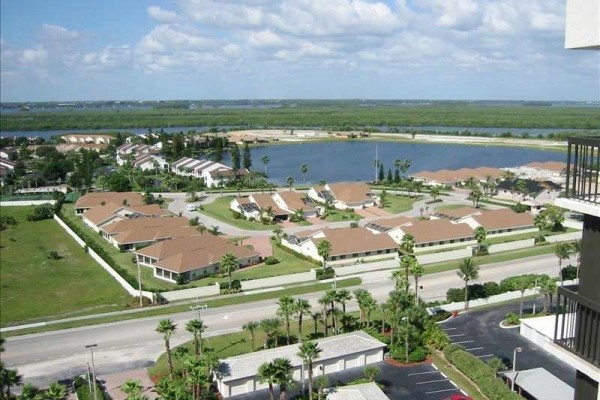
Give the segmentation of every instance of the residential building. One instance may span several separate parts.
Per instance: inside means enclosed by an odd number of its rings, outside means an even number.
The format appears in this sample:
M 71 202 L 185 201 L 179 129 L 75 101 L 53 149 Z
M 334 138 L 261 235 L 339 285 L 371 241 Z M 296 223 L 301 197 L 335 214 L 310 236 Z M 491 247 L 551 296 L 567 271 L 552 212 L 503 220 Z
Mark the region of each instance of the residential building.
M 560 198 L 555 201 L 555 205 L 584 215 L 580 257 L 579 280 L 578 284 L 558 288 L 554 341 L 565 356 L 560 356 L 577 369 L 575 392 L 575 400 L 600 399 L 598 384 L 600 380 L 600 203 L 600 196 L 598 183 L 600 179 L 600 137 L 581 138 L 568 139 L 566 198 Z M 597 20 L 595 25 L 597 33 L 600 22 Z M 575 3 L 569 2 L 569 6 Z
M 295 381 L 307 380 L 308 374 L 302 366 L 303 361 L 298 355 L 300 343 L 286 346 L 245 354 L 228 358 L 221 361 L 216 380 L 218 389 L 221 395 L 226 398 L 268 388 L 267 383 L 261 383 L 257 373 L 261 364 L 270 362 L 277 358 L 284 358 L 290 360 L 293 370 L 292 374 Z M 362 331 L 358 331 L 316 340 L 318 347 L 321 351 L 319 358 L 313 362 L 313 376 L 315 377 L 375 363 L 382 361 L 386 345 Z
M 454 247 L 460 244 L 465 245 L 476 243 L 474 231 L 469 225 L 462 223 L 454 223 L 446 219 L 432 219 L 428 220 L 415 220 L 398 228 L 398 233 L 394 238 L 399 245 L 402 241 L 404 235 L 412 235 L 414 238 L 414 251 L 415 253 L 448 247 Z
M 169 166 L 168 162 L 163 158 L 156 155 L 150 154 L 139 154 L 135 156 L 132 164 L 134 168 L 142 169 L 142 171 L 155 170 L 168 170 Z
M 123 220 L 144 217 L 162 217 L 170 215 L 168 211 L 160 208 L 157 204 L 133 206 L 126 206 L 122 204 L 111 203 L 103 205 L 97 206 L 91 209 L 86 210 L 82 215 L 82 221 L 98 233 L 101 228 L 109 224 Z
M 324 261 L 318 252 L 318 245 L 320 241 L 325 240 L 329 241 L 331 245 L 330 253 L 327 260 L 328 264 L 338 264 L 351 263 L 360 260 L 369 260 L 387 257 L 398 257 L 397 244 L 388 235 L 376 234 L 369 230 L 363 227 L 351 228 L 322 229 L 309 231 L 305 231 L 294 234 L 290 234 L 287 238 L 282 239 L 282 245 L 313 259 L 319 261 Z
M 377 383 L 373 382 L 352 385 L 346 386 L 341 386 L 325 389 L 326 396 L 326 400 L 389 400 L 385 393 L 380 389 Z
M 135 159 L 142 156 L 146 155 L 150 155 L 157 156 L 160 152 L 160 148 L 156 145 L 151 145 L 132 143 L 128 142 L 120 146 L 116 150 L 116 158 L 117 164 L 121 166 L 128 162 L 134 163 Z M 161 160 L 161 166 L 165 163 L 163 159 L 159 157 L 156 157 Z M 168 168 L 168 165 L 165 167 Z
M 464 184 L 472 177 L 476 183 L 481 183 L 486 182 L 490 179 L 494 181 L 501 179 L 503 171 L 497 168 L 483 167 L 478 168 L 464 168 L 457 170 L 450 170 L 446 169 L 433 172 L 429 171 L 422 171 L 412 175 L 413 179 L 418 182 L 422 182 L 429 186 L 441 186 L 450 188 L 460 184 Z
M 505 180 L 497 184 L 497 192 L 494 197 L 501 199 L 505 199 L 522 202 L 522 201 L 531 200 L 541 203 L 548 203 L 552 204 L 562 191 L 561 185 L 550 181 L 541 181 L 529 179 L 521 179 L 517 180 Z M 523 185 L 522 189 L 518 185 Z
M 63 152 L 82 149 L 99 151 L 107 148 L 111 141 L 115 140 L 116 138 L 110 135 L 88 134 L 69 134 L 61 137 L 61 144 L 57 148 L 59 151 Z
M 16 163 L 12 162 L 7 159 L 3 158 L 0 158 L 0 182 L 3 187 L 4 185 L 4 178 L 9 175 L 13 173 Z
M 76 202 L 74 207 L 76 215 L 80 215 L 85 211 L 101 205 L 112 204 L 119 204 L 131 206 L 139 206 L 144 204 L 143 197 L 140 193 L 126 192 L 90 192 L 79 198 Z
M 252 218 L 259 221 L 263 217 L 273 221 L 278 221 L 287 220 L 293 212 L 283 209 L 275 202 L 274 197 L 270 194 L 254 194 L 247 197 L 242 197 L 234 199 L 230 204 L 230 209 L 239 212 L 244 215 L 247 219 Z
M 227 239 L 205 232 L 204 234 L 162 241 L 135 251 L 137 262 L 143 266 L 153 268 L 155 277 L 172 282 L 180 280 L 187 282 L 220 272 L 220 262 L 223 256 L 228 253 L 235 254 L 239 267 L 244 267 L 259 263 L 262 259 L 257 252 L 245 246 L 237 246 L 231 243 Z
M 189 236 L 199 235 L 200 233 L 195 226 L 189 226 L 189 220 L 184 217 L 139 217 L 141 218 L 128 219 L 105 225 L 100 230 L 101 235 L 112 244 L 120 250 L 135 250 L 159 241 Z
M 432 217 L 435 219 L 447 219 L 457 224 L 468 224 L 473 230 L 481 226 L 486 229 L 488 237 L 493 237 L 513 235 L 519 233 L 535 232 L 539 230 L 534 223 L 534 217 L 529 213 L 517 213 L 510 209 L 485 210 L 468 207 L 463 207 L 456 209 L 440 210 L 436 210 Z
M 237 176 L 247 175 L 249 171 L 245 169 L 235 171 L 230 167 L 223 164 L 203 159 L 196 159 L 188 157 L 184 157 L 171 164 L 171 171 L 178 175 L 185 176 L 189 176 L 202 179 L 207 187 L 217 187 L 221 182 L 226 183 Z
M 511 171 L 518 178 L 525 179 L 538 180 L 542 181 L 547 180 L 551 181 L 555 183 L 563 184 L 566 176 L 566 163 L 553 161 L 549 161 L 545 162 L 532 162 L 525 165 L 513 168 L 504 168 L 504 170 Z
M 544 368 L 536 368 L 527 370 L 501 372 L 499 375 L 510 384 L 514 379 L 515 385 L 515 391 L 520 394 L 523 398 L 539 400 L 572 399 L 574 394 L 574 389 Z
M 407 217 L 401 216 L 396 216 L 391 218 L 383 218 L 372 221 L 366 224 L 365 228 L 376 234 L 381 233 L 387 233 L 396 243 L 400 243 L 401 240 L 405 233 L 401 229 L 401 227 L 412 223 L 415 219 Z
M 377 198 L 367 184 L 363 183 L 336 183 L 334 184 L 327 184 L 321 187 L 312 187 L 308 193 L 308 197 L 317 202 L 323 204 L 330 202 L 333 207 L 343 210 L 348 209 L 356 209 L 375 206 Z
M 318 215 L 318 211 L 314 202 L 306 195 L 302 193 L 294 191 L 281 191 L 273 194 L 272 197 L 278 207 L 292 214 L 301 210 L 303 217 L 307 218 L 310 217 L 315 217 Z

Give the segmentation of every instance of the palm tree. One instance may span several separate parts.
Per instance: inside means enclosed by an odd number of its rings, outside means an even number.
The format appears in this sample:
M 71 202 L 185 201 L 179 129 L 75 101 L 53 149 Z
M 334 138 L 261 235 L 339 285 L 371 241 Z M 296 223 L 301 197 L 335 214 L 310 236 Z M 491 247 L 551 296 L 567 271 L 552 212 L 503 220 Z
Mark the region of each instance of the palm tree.
M 269 349 L 269 343 L 274 337 L 275 341 L 275 348 L 278 345 L 277 340 L 278 331 L 281 324 L 281 321 L 277 318 L 268 318 L 264 319 L 260 322 L 260 326 L 263 330 L 265 334 L 265 349 Z
M 292 189 L 292 187 L 294 183 L 294 178 L 292 176 L 288 176 L 286 179 L 287 184 L 289 187 L 290 192 Z
M 547 277 L 541 281 L 539 287 L 540 293 L 544 295 L 544 302 L 543 313 L 548 314 L 550 307 L 551 298 L 556 292 L 557 288 L 555 280 Z
M 355 299 L 356 299 L 359 306 L 359 320 L 361 324 L 362 325 L 364 321 L 365 310 L 364 306 L 365 302 L 365 300 L 369 295 L 370 297 L 370 293 L 364 289 L 358 289 L 353 292 L 354 294 Z
M 430 189 L 430 194 L 434 201 L 439 197 L 440 193 L 439 189 L 438 187 L 434 187 Z
M 236 256 L 232 253 L 227 253 L 221 258 L 220 265 L 221 269 L 227 273 L 229 277 L 229 289 L 233 288 L 232 287 L 232 273 L 240 268 L 239 267 Z
M 465 304 L 464 309 L 467 310 L 468 308 L 468 282 L 471 280 L 477 279 L 479 275 L 479 266 L 475 262 L 473 258 L 469 257 L 462 260 L 463 261 L 459 264 L 459 268 L 457 274 L 465 283 Z
M 128 379 L 130 380 L 125 381 L 121 387 L 121 391 L 127 395 L 127 400 L 141 400 L 142 398 L 141 394 L 143 389 L 144 388 L 139 380 Z
M 411 270 L 417 262 L 416 258 L 414 256 L 410 255 L 406 255 L 401 257 L 400 264 L 401 267 L 404 271 L 404 277 L 405 290 L 409 290 L 409 274 Z
M 250 336 L 251 345 L 252 351 L 255 351 L 255 332 L 260 326 L 260 324 L 254 321 L 250 321 L 245 324 L 244 324 L 242 328 L 243 330 L 248 332 Z
M 303 174 L 304 182 L 304 186 L 306 186 L 306 175 L 308 171 L 308 165 L 306 164 L 302 164 L 300 168 L 300 172 Z
M 337 329 L 337 317 L 339 313 L 337 312 L 336 305 L 336 291 L 337 290 L 333 289 L 327 291 L 324 297 L 328 299 L 330 305 L 330 309 L 329 313 L 331 314 L 332 320 L 332 326 L 334 335 L 338 334 Z
M 265 167 L 265 176 L 267 176 L 267 166 L 270 161 L 270 157 L 268 155 L 264 155 L 261 159 L 261 160 Z
M 567 259 L 569 259 L 573 251 L 571 245 L 567 243 L 559 243 L 555 245 L 554 252 L 558 260 L 559 264 L 559 275 L 562 287 L 563 280 L 562 267 L 562 262 Z
M 318 323 L 321 318 L 321 313 L 319 312 L 312 313 L 311 311 L 310 315 L 313 321 L 314 325 L 314 335 L 316 336 L 318 332 Z
M 369 296 L 365 299 L 364 308 L 366 309 L 367 325 L 367 329 L 371 328 L 370 327 L 370 324 L 371 312 L 377 308 L 377 301 L 369 294 Z
M 380 370 L 376 366 L 370 365 L 366 366 L 363 370 L 363 375 L 364 373 L 365 377 L 369 382 L 373 382 L 378 374 L 380 373 Z
M 330 302 L 330 298 L 326 295 L 323 295 L 318 301 L 322 308 L 322 310 L 321 314 L 324 326 L 324 337 L 328 337 L 328 307 Z
M 411 266 L 410 272 L 414 279 L 415 285 L 415 304 L 418 304 L 419 279 L 423 276 L 424 272 L 424 268 L 415 258 L 415 262 Z
M 44 394 L 44 398 L 50 400 L 62 400 L 66 398 L 68 392 L 66 386 L 56 382 L 51 384 Z
M 290 345 L 290 318 L 294 312 L 295 308 L 294 300 L 291 296 L 286 295 L 279 297 L 278 305 L 279 307 L 276 314 L 284 318 L 286 325 L 286 334 L 287 344 Z
M 346 311 L 346 303 L 352 300 L 353 296 L 351 292 L 345 289 L 341 289 L 337 291 L 335 295 L 335 299 L 336 303 L 338 303 L 342 305 L 342 311 L 345 315 Z
M 576 280 L 579 276 L 579 271 L 581 263 L 581 240 L 576 240 L 572 243 L 571 244 L 573 253 L 576 254 L 577 269 L 576 270 Z
M 215 225 L 213 226 L 211 226 L 211 228 L 209 230 L 210 233 L 215 236 L 219 236 L 221 234 L 219 226 Z
M 476 240 L 478 244 L 478 253 L 480 253 L 481 252 L 482 244 L 486 239 L 487 235 L 487 231 L 486 230 L 483 226 L 480 226 L 476 228 L 474 232 Z
M 258 369 L 258 376 L 261 383 L 267 383 L 269 388 L 269 392 L 270 400 L 274 400 L 274 386 L 277 376 L 278 371 L 275 365 L 271 362 L 267 362 L 260 365 Z
M 402 269 L 400 264 L 400 268 L 396 269 L 397 270 L 392 271 L 391 279 L 394 280 L 396 288 L 400 288 L 403 281 L 405 277 L 405 273 L 404 269 Z M 404 283 L 404 286 L 406 286 L 406 283 Z
M 409 234 L 406 234 L 402 237 L 400 245 L 401 249 L 408 253 L 413 253 L 414 248 L 415 244 L 415 239 L 413 235 Z
M 322 257 L 323 259 L 323 268 L 326 269 L 326 263 L 331 251 L 331 244 L 332 243 L 327 240 L 321 240 L 320 242 L 319 240 L 317 247 L 318 255 Z
M 6 399 L 12 399 L 10 388 L 14 386 L 18 386 L 22 384 L 22 376 L 17 373 L 17 370 L 9 369 L 4 368 L 0 363 L 1 368 L 0 369 L 0 389 L 5 390 Z M 0 390 L 0 397 L 4 398 L 4 393 Z
M 287 388 L 293 384 L 293 367 L 290 360 L 285 358 L 275 358 L 272 362 L 276 370 L 276 376 L 275 383 L 279 385 L 280 391 L 280 400 L 287 400 Z
M 532 282 L 527 277 L 523 276 L 519 277 L 515 283 L 515 288 L 521 292 L 520 301 L 519 318 L 522 318 L 523 308 L 523 300 L 524 292 L 532 286 Z
M 313 384 L 313 362 L 318 359 L 322 349 L 319 349 L 317 343 L 312 341 L 306 341 L 301 344 L 299 348 L 299 352 L 296 354 L 302 359 L 308 370 L 308 380 L 309 400 L 312 400 Z M 304 380 L 304 377 L 300 378 Z
M 302 340 L 302 330 L 303 316 L 310 313 L 311 307 L 309 302 L 305 299 L 297 298 L 294 304 L 294 310 L 298 317 L 298 322 L 299 340 Z
M 472 201 L 474 209 L 475 208 L 479 208 L 479 203 L 481 199 L 483 196 L 483 194 L 479 186 L 475 186 L 471 191 L 469 194 L 468 199 Z
M 165 342 L 165 347 L 166 349 L 169 368 L 169 372 L 172 377 L 173 373 L 173 367 L 171 351 L 169 342 L 171 336 L 176 329 L 177 325 L 172 322 L 171 319 L 164 319 L 160 320 L 156 329 L 156 332 L 163 334 L 163 338 Z
M 186 325 L 186 330 L 193 334 L 193 338 L 195 351 L 196 356 L 202 355 L 202 336 L 203 332 L 207 329 L 207 327 L 202 320 L 198 319 L 193 319 L 188 321 Z
M 398 327 L 398 334 L 404 338 L 405 358 L 405 362 L 408 363 L 409 361 L 409 354 L 410 350 L 409 349 L 410 337 L 418 333 L 417 329 L 415 327 L 407 316 L 402 319 L 400 324 Z

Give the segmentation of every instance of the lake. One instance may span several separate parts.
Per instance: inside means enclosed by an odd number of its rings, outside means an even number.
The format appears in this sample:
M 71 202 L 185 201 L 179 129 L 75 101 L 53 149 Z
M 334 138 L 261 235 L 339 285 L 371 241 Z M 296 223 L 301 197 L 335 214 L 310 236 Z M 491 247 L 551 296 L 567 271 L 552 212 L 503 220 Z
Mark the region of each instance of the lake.
M 322 180 L 330 182 L 339 181 L 374 180 L 375 142 L 346 141 L 264 146 L 251 148 L 253 170 L 264 171 L 264 165 L 261 160 L 264 154 L 271 158 L 267 167 L 270 180 L 279 184 L 285 184 L 287 176 L 292 176 L 297 184 L 303 184 L 303 177 L 300 171 L 301 164 L 308 164 L 307 183 L 315 184 Z M 379 158 L 383 163 L 386 175 L 388 168 L 393 167 L 393 160 L 397 158 L 403 159 L 408 158 L 412 160 L 412 165 L 408 172 L 410 174 L 425 170 L 433 171 L 444 169 L 474 168 L 483 166 L 492 167 L 514 167 L 536 161 L 557 161 L 566 162 L 566 152 L 499 146 L 486 146 L 451 144 L 438 144 L 383 142 L 377 142 Z M 229 165 L 228 154 L 223 161 Z

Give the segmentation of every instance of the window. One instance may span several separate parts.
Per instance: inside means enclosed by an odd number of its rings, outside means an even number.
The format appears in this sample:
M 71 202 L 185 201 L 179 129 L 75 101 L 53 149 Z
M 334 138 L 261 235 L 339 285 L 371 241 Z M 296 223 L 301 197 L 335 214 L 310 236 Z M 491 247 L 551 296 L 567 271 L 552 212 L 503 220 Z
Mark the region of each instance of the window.
M 358 257 L 358 253 L 353 253 L 352 256 L 353 258 Z

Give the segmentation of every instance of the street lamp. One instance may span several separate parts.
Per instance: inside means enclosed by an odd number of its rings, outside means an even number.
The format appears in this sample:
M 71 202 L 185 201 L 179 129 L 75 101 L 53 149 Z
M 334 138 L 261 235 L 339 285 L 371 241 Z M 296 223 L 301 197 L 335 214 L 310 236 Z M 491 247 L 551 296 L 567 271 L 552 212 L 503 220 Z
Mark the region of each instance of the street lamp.
M 536 308 L 537 292 L 538 278 L 535 279 L 534 288 L 534 293 L 533 310 L 533 316 L 535 316 L 536 312 Z
M 516 357 L 517 353 L 523 352 L 521 347 L 518 347 L 514 349 L 513 356 L 513 364 L 512 368 L 513 376 L 511 382 L 511 391 L 514 391 L 516 376 Z
M 92 344 L 84 346 L 86 349 L 89 348 L 91 352 L 92 370 L 93 390 L 93 392 L 94 400 L 97 400 L 97 396 L 96 377 L 95 369 L 94 356 L 94 348 L 98 346 L 97 344 Z

